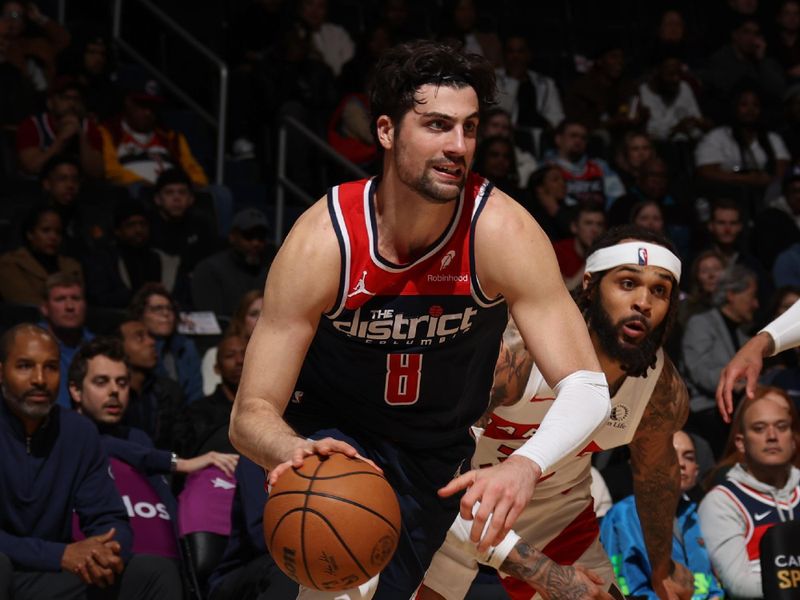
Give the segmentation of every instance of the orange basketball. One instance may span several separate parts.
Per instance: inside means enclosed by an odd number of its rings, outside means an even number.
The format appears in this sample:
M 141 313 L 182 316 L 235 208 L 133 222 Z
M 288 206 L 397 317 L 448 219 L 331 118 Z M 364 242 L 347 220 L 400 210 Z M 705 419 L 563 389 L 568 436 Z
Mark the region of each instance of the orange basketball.
M 335 453 L 328 457 L 313 455 L 305 459 L 302 467 L 284 472 L 273 487 L 265 506 L 263 523 L 266 544 L 275 562 L 289 577 L 308 588 L 335 591 L 350 589 L 367 581 L 382 570 L 395 552 L 399 538 L 401 519 L 396 495 L 384 477 L 366 462 Z

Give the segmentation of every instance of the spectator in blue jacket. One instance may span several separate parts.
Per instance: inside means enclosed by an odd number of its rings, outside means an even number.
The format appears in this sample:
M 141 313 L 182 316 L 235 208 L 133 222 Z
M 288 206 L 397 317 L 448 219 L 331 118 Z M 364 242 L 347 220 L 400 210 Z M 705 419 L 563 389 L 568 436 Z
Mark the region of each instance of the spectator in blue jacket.
M 69 368 L 69 391 L 77 410 L 96 424 L 101 437 L 101 442 L 109 457 L 116 487 L 128 512 L 133 532 L 133 553 L 149 556 L 150 563 L 161 572 L 164 595 L 158 597 L 167 600 L 181 597 L 182 591 L 176 521 L 177 503 L 164 476 L 172 472 L 189 473 L 213 464 L 232 475 L 238 456 L 210 453 L 185 461 L 169 451 L 156 449 L 148 435 L 141 430 L 120 425 L 128 405 L 130 390 L 130 374 L 122 343 L 116 338 L 96 338 L 80 347 Z
M 179 383 L 186 402 L 191 403 L 203 397 L 200 356 L 193 341 L 177 332 L 178 316 L 178 306 L 172 296 L 163 285 L 156 283 L 146 283 L 135 293 L 129 308 L 131 316 L 142 321 L 151 335 L 156 339 L 158 356 L 156 373 L 171 378 Z
M 724 597 L 724 592 L 713 574 L 710 560 L 703 541 L 697 514 L 697 504 L 686 494 L 695 487 L 699 471 L 694 443 L 689 435 L 679 430 L 673 437 L 673 444 L 677 454 L 681 472 L 681 490 L 683 495 L 679 503 L 673 529 L 672 559 L 685 565 L 693 572 L 695 585 L 692 600 L 718 600 Z M 651 570 L 634 496 L 631 495 L 614 505 L 605 516 L 601 524 L 601 541 L 611 559 L 619 586 L 626 596 L 659 600 L 651 585 Z
M 123 598 L 151 598 L 147 590 L 158 588 L 156 576 L 145 561 L 131 557 L 132 536 L 125 509 L 109 473 L 109 465 L 96 430 L 86 419 L 57 405 L 56 398 L 60 378 L 58 346 L 51 334 L 33 324 L 20 324 L 6 332 L 0 340 L 0 490 L 0 596 L 17 600 L 86 599 L 87 588 L 111 588 Z M 71 526 L 74 512 L 87 539 L 73 541 Z

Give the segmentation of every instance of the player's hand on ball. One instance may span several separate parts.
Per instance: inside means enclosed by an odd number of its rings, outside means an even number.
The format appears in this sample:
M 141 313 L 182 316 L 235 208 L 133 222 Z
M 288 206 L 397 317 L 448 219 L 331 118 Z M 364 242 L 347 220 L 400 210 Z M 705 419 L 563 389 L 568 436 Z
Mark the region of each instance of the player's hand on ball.
M 532 497 L 536 483 L 541 473 L 538 466 L 527 458 L 512 455 L 504 462 L 488 468 L 472 470 L 454 479 L 446 486 L 439 490 L 439 495 L 445 497 L 451 496 L 462 490 L 467 490 L 460 503 L 460 513 L 463 519 L 473 519 L 473 508 L 476 502 L 480 502 L 480 507 L 475 513 L 470 537 L 471 541 L 477 544 L 479 552 L 485 552 L 491 546 L 498 545 L 508 533 L 523 509 Z M 481 536 L 490 517 L 491 521 L 483 536 Z
M 277 481 L 281 474 L 289 469 L 301 467 L 305 458 L 314 454 L 322 456 L 328 456 L 334 453 L 340 453 L 352 458 L 358 458 L 365 461 L 382 474 L 383 472 L 374 462 L 360 455 L 353 446 L 341 440 L 329 437 L 318 440 L 300 440 L 301 442 L 292 452 L 290 459 L 280 464 L 270 471 L 268 481 L 268 486 L 273 486 Z

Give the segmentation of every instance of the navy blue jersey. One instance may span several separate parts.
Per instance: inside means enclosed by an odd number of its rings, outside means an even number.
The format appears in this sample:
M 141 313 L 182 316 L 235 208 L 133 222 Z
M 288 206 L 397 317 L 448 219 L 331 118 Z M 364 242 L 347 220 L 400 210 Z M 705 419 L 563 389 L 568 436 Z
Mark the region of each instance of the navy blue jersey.
M 330 313 L 323 315 L 301 371 L 292 401 L 287 410 L 287 420 L 305 434 L 322 427 L 356 431 L 416 448 L 439 448 L 464 440 L 471 425 L 486 411 L 502 333 L 507 321 L 507 309 L 503 297 L 488 298 L 481 289 L 475 270 L 474 229 L 492 187 L 480 176 L 470 174 L 451 221 L 442 236 L 416 261 L 403 265 L 394 264 L 379 254 L 374 203 L 376 180 L 364 180 L 333 187 L 328 194 L 328 207 L 341 249 L 342 266 L 337 304 Z

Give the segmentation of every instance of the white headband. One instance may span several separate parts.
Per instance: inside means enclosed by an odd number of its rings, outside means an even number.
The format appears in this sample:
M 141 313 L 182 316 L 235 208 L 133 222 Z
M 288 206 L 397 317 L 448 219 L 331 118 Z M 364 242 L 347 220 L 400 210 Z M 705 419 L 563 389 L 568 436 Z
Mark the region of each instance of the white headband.
M 586 273 L 597 273 L 620 266 L 629 264 L 643 266 L 655 266 L 665 269 L 674 275 L 676 282 L 680 282 L 681 270 L 681 262 L 679 258 L 665 247 L 656 244 L 640 241 L 634 241 L 615 245 L 597 250 L 587 257 L 585 269 Z

